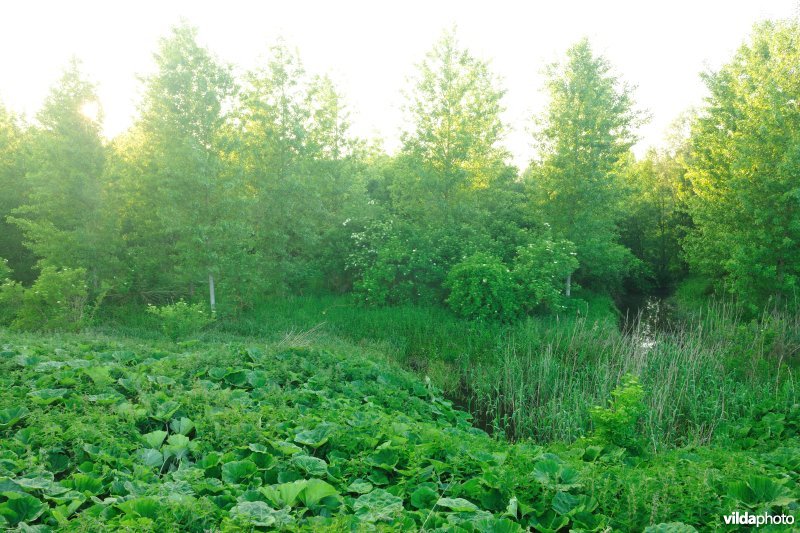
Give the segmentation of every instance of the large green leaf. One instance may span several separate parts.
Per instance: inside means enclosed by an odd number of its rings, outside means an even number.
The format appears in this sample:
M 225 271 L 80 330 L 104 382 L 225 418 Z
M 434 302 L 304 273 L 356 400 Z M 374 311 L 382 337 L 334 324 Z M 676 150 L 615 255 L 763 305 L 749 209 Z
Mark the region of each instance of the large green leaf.
M 317 449 L 328 441 L 330 436 L 335 431 L 335 426 L 324 423 L 319 425 L 314 430 L 304 430 L 297 433 L 294 440 L 299 443 Z
M 386 448 L 377 451 L 367 457 L 365 463 L 372 466 L 386 470 L 393 470 L 399 459 L 399 454 L 393 449 Z
M 243 520 L 250 524 L 260 527 L 269 527 L 274 525 L 276 521 L 275 515 L 275 510 L 269 507 L 265 502 L 259 501 L 247 501 L 239 503 L 229 511 L 231 518 Z
M 292 464 L 310 476 L 324 476 L 327 472 L 327 463 L 322 459 L 305 455 L 294 455 L 291 460 Z
M 156 449 L 160 448 L 164 440 L 167 436 L 167 431 L 157 430 L 146 434 L 142 436 L 145 441 L 151 448 Z
M 244 483 L 251 479 L 258 471 L 256 464 L 249 460 L 244 460 L 240 461 L 234 461 L 224 464 L 222 468 L 222 480 L 228 483 L 237 484 Z
M 275 506 L 281 508 L 294 506 L 300 493 L 307 486 L 308 480 L 296 480 L 296 481 L 263 487 L 258 490 Z
M 59 389 L 43 389 L 31 391 L 28 395 L 36 405 L 49 405 L 58 401 L 61 401 L 70 394 L 70 389 L 57 388 Z
M 411 494 L 410 501 L 413 506 L 419 509 L 430 509 L 435 505 L 439 498 L 439 496 L 437 492 L 431 488 L 426 486 L 419 487 Z
M 141 517 L 153 519 L 157 518 L 158 512 L 161 506 L 161 504 L 155 498 L 149 497 L 137 497 L 117 504 L 116 506 L 126 514 L 136 517 Z
M 367 522 L 392 521 L 402 513 L 403 509 L 403 500 L 383 489 L 378 488 L 369 493 L 360 496 L 355 502 L 353 508 L 359 519 Z
M 18 406 L 0 410 L 0 430 L 10 428 L 18 422 L 29 415 L 30 411 L 24 406 Z
M 308 480 L 304 489 L 298 496 L 300 500 L 304 503 L 306 507 L 311 508 L 317 506 L 323 499 L 332 497 L 337 498 L 340 496 L 339 492 L 333 486 L 322 480 L 316 478 Z
M 46 507 L 40 500 L 26 493 L 14 492 L 4 492 L 0 494 L 8 500 L 0 504 L 0 515 L 7 520 L 10 525 L 15 526 L 21 522 L 33 522 L 45 511 Z
M 183 417 L 179 419 L 175 419 L 170 422 L 170 428 L 172 432 L 187 436 L 193 431 L 195 427 L 194 423 L 188 417 Z
M 456 512 L 474 512 L 479 510 L 478 506 L 467 500 L 460 498 L 440 498 L 436 504 L 439 507 L 446 508 Z

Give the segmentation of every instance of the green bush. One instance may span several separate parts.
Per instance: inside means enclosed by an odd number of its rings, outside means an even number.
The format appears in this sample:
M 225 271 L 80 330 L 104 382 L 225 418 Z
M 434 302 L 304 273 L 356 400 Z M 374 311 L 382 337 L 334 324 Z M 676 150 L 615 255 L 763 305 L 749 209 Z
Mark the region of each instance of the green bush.
M 7 260 L 0 258 L 0 325 L 10 325 L 16 316 L 22 304 L 24 289 L 20 284 L 9 279 L 12 271 L 7 264 Z
M 35 283 L 29 288 L 24 290 L 18 286 L 13 286 L 3 291 L 13 302 L 22 294 L 21 303 L 12 324 L 15 328 L 27 330 L 78 330 L 85 322 L 87 315 L 88 290 L 86 283 L 86 269 L 58 269 L 49 266 L 43 268 Z
M 633 453 L 641 452 L 641 439 L 637 430 L 638 422 L 645 412 L 644 395 L 644 390 L 636 377 L 631 375 L 626 375 L 622 384 L 614 389 L 608 407 L 597 406 L 591 409 L 590 413 L 594 428 L 594 437 L 602 443 L 615 445 L 624 448 Z
M 510 320 L 518 316 L 519 308 L 518 288 L 509 269 L 499 258 L 483 253 L 477 253 L 456 264 L 448 274 L 445 285 L 450 291 L 447 302 L 455 313 L 463 317 L 474 319 L 487 319 Z
M 159 318 L 161 322 L 161 329 L 165 335 L 174 340 L 186 337 L 201 330 L 213 321 L 213 317 L 208 314 L 202 304 L 190 304 L 182 300 L 177 302 L 159 307 L 151 305 L 148 306 L 147 312 Z
M 10 325 L 17 315 L 23 303 L 24 289 L 20 283 L 10 280 L 0 281 L 0 325 Z
M 547 238 L 540 241 L 518 249 L 514 264 L 514 275 L 521 288 L 521 297 L 523 305 L 527 310 L 533 310 L 540 307 L 550 310 L 559 310 L 564 308 L 564 296 L 563 292 L 566 278 L 579 267 L 576 257 L 575 246 L 572 242 L 565 240 L 553 241 Z
M 352 234 L 353 250 L 347 260 L 346 268 L 354 277 L 353 291 L 363 303 L 374 306 L 416 304 L 437 304 L 441 302 L 441 285 L 446 271 L 443 260 L 430 236 L 419 233 L 408 227 L 395 225 L 391 221 L 372 224 L 363 231 Z

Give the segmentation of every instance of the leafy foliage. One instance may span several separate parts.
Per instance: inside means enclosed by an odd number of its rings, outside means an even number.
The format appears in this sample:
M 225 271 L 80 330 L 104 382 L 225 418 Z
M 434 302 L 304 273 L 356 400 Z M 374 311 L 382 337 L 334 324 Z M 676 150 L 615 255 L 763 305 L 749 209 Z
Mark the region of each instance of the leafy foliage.
M 82 269 L 57 269 L 51 266 L 43 267 L 40 275 L 32 286 L 22 292 L 22 300 L 12 325 L 18 329 L 41 330 L 51 330 L 55 329 L 74 330 L 81 327 L 87 317 L 88 289 L 86 282 L 86 271 Z
M 147 312 L 157 317 L 160 322 L 161 329 L 166 336 L 174 340 L 176 340 L 198 332 L 213 322 L 213 316 L 209 316 L 204 305 L 200 304 L 190 304 L 182 300 L 171 304 L 160 306 L 148 305 Z
M 720 516 L 741 507 L 787 513 L 799 495 L 795 467 L 800 411 L 781 415 L 769 410 L 750 423 L 772 426 L 773 437 L 746 450 L 695 446 L 632 459 L 626 449 L 584 441 L 538 446 L 528 441 L 513 443 L 496 440 L 470 424 L 468 415 L 408 374 L 381 363 L 367 349 L 337 344 L 333 351 L 321 347 L 255 346 L 234 342 L 180 346 L 84 336 L 34 337 L 0 331 L 0 378 L 9 393 L 0 398 L 0 510 L 4 525 L 98 530 L 119 528 L 196 531 L 213 529 L 262 528 L 305 530 L 382 527 L 394 530 L 458 527 L 472 531 L 587 529 L 641 530 L 655 524 L 681 522 L 701 530 L 725 528 Z M 615 393 L 607 414 L 597 418 L 598 431 L 609 441 L 626 443 L 642 389 L 629 379 Z M 238 372 L 263 374 L 265 385 L 255 388 L 225 380 L 226 375 Z M 111 403 L 92 402 L 91 396 L 108 395 Z
M 448 274 L 445 286 L 451 290 L 447 302 L 456 313 L 467 318 L 512 320 L 519 312 L 519 297 L 517 287 L 508 267 L 497 258 L 483 253 L 479 253 L 465 259 L 454 266 Z

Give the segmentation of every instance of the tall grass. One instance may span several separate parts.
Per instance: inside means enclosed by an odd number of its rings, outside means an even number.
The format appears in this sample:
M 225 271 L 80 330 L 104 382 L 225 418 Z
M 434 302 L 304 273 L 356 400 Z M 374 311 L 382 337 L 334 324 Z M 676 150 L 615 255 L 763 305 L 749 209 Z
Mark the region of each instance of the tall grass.
M 647 415 L 642 428 L 654 449 L 685 444 L 709 442 L 721 429 L 766 403 L 783 406 L 798 402 L 795 375 L 800 344 L 800 315 L 765 314 L 758 320 L 745 321 L 735 305 L 720 302 L 681 315 L 672 325 L 655 327 L 651 316 L 627 320 L 622 333 L 607 302 L 589 300 L 588 307 L 569 316 L 530 318 L 510 326 L 462 320 L 439 307 L 364 308 L 343 297 L 297 297 L 273 300 L 236 319 L 218 320 L 213 330 L 204 334 L 207 340 L 243 336 L 278 342 L 313 332 L 358 346 L 365 352 L 376 353 L 433 380 L 455 403 L 472 413 L 478 426 L 511 439 L 530 438 L 540 442 L 573 440 L 591 431 L 589 411 L 593 406 L 604 404 L 625 374 L 638 375 L 647 392 Z M 114 328 L 132 334 L 152 335 L 154 327 L 147 317 L 133 317 Z
M 574 321 L 565 328 L 549 328 L 530 320 L 510 338 L 495 362 L 482 362 L 465 371 L 465 394 L 471 411 L 511 438 L 531 437 L 539 441 L 572 440 L 585 434 L 590 427 L 589 412 L 592 406 L 603 404 L 625 374 L 638 375 L 647 392 L 647 413 L 643 429 L 654 450 L 667 446 L 708 443 L 720 427 L 752 415 L 755 409 L 764 404 L 786 407 L 799 401 L 795 374 L 800 343 L 800 320 L 797 316 L 765 315 L 758 321 L 744 323 L 734 307 L 719 303 L 707 309 L 706 313 L 666 330 L 653 330 L 646 321 L 638 320 L 628 336 L 600 329 L 582 320 Z

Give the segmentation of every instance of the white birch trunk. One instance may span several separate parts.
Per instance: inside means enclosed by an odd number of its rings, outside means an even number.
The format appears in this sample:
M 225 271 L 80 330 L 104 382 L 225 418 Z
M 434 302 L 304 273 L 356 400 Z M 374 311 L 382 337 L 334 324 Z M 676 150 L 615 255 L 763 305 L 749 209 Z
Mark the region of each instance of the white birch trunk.
M 209 286 L 209 293 L 211 313 L 214 314 L 216 313 L 216 303 L 215 290 L 214 279 L 213 274 L 209 272 L 209 276 L 208 280 Z

